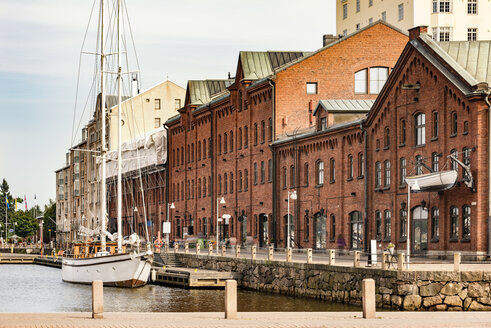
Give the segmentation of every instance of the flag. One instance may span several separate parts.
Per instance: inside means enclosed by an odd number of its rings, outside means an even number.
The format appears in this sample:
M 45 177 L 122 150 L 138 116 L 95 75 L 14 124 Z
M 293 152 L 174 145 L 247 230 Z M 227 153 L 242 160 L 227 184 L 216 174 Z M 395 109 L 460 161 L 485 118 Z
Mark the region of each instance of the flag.
M 11 209 L 10 208 L 9 202 L 7 197 L 5 198 L 7 209 Z

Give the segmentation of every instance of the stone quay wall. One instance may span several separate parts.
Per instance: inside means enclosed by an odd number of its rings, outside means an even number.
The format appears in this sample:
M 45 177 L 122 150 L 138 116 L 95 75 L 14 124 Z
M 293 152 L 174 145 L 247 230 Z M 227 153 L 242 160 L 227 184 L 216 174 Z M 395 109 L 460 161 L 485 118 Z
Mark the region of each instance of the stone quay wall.
M 361 283 L 364 278 L 371 278 L 375 280 L 377 307 L 396 310 L 421 311 L 491 311 L 491 295 L 490 291 L 491 277 L 491 272 L 475 271 L 452 272 L 446 271 L 404 271 L 384 270 L 372 268 L 359 268 L 320 264 L 312 264 L 280 261 L 254 260 L 242 258 L 233 258 L 188 254 L 176 254 L 177 259 L 186 267 L 222 271 L 230 271 L 242 274 L 237 286 L 251 290 L 295 296 L 315 298 L 328 301 L 357 305 L 362 305 L 361 292 Z

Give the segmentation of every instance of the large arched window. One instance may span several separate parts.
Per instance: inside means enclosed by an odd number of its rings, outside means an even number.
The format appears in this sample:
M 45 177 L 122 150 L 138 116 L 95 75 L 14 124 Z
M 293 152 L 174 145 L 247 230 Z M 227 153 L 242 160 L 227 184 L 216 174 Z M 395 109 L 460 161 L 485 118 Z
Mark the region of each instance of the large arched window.
M 415 145 L 418 146 L 425 145 L 425 137 L 426 139 L 425 130 L 425 114 L 423 113 L 419 113 L 415 115 Z
M 316 185 L 323 185 L 324 183 L 324 162 L 319 160 L 319 161 L 316 162 Z
M 360 94 L 366 94 L 367 92 L 367 69 L 363 69 L 355 73 L 355 93 Z

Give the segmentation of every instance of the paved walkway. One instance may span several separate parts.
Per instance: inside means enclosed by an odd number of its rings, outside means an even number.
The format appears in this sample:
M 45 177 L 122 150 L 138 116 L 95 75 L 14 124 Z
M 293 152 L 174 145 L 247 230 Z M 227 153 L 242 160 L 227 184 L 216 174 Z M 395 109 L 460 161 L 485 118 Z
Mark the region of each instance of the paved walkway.
M 360 312 L 342 312 L 338 313 L 328 312 L 281 312 L 265 313 L 243 312 L 238 314 L 238 319 L 225 321 L 223 313 L 104 313 L 104 319 L 91 319 L 91 313 L 0 313 L 0 328 L 23 327 L 34 327 L 38 328 L 53 327 L 59 328 L 90 327 L 123 327 L 127 328 L 138 327 L 168 327 L 172 328 L 203 327 L 287 327 L 378 327 L 402 328 L 409 327 L 491 327 L 491 312 L 379 312 L 376 319 L 362 319 Z

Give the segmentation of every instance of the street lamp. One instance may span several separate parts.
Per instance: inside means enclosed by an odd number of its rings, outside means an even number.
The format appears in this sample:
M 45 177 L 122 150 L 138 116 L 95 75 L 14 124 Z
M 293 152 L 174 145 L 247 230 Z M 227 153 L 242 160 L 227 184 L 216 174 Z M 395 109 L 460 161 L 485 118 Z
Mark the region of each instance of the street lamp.
M 290 197 L 292 200 L 296 200 L 297 198 L 297 194 L 295 189 L 293 192 L 288 191 L 288 206 L 287 225 L 287 248 L 290 248 L 290 239 L 291 235 L 290 228 Z
M 217 198 L 217 209 L 216 216 L 217 214 L 216 227 L 216 252 L 218 255 L 218 247 L 219 239 L 218 241 L 219 235 L 219 212 L 218 214 L 219 208 L 219 204 L 225 204 L 226 202 L 223 196 L 220 200 L 220 198 Z
M 166 244 L 170 243 L 169 242 L 170 229 L 169 216 L 170 209 L 175 209 L 175 207 L 174 203 L 167 203 L 167 214 L 166 223 L 167 227 L 166 228 L 168 232 L 166 232 L 165 239 Z

